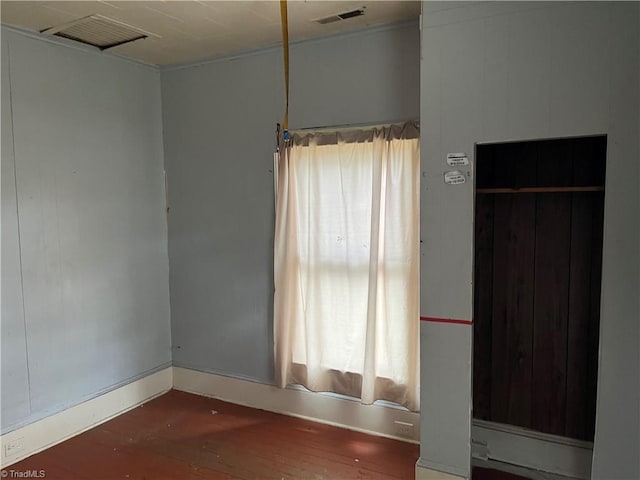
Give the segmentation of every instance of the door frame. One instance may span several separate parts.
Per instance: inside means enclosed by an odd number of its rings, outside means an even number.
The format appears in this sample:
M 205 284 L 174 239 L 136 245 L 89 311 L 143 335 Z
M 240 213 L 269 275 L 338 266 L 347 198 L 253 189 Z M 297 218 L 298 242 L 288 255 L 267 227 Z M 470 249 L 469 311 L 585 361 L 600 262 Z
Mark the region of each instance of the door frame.
M 594 443 L 586 441 L 540 432 L 521 427 L 473 418 L 473 364 L 474 334 L 470 340 L 472 345 L 471 362 L 471 404 L 472 410 L 470 430 L 471 434 L 471 453 L 473 465 L 522 475 L 528 470 L 538 471 L 532 478 L 545 478 L 568 477 L 587 480 L 591 478 Z M 500 141 L 475 142 L 473 160 L 473 234 L 472 285 L 475 280 L 475 247 L 476 185 L 478 167 L 477 146 L 546 140 L 558 140 L 602 136 L 608 141 L 608 134 L 599 134 L 544 138 L 535 138 Z M 596 382 L 600 380 L 600 359 L 598 355 Z M 472 306 L 475 305 L 475 284 L 472 290 Z M 608 144 L 604 160 L 606 169 L 608 149 Z M 601 261 L 604 267 L 604 244 Z M 602 290 L 603 278 L 600 278 L 600 287 Z M 603 236 L 606 227 L 603 221 Z M 606 208 L 606 186 L 604 203 Z M 599 338 L 598 353 L 601 346 Z M 602 303 L 599 312 L 602 313 Z M 602 329 L 599 325 L 599 335 Z

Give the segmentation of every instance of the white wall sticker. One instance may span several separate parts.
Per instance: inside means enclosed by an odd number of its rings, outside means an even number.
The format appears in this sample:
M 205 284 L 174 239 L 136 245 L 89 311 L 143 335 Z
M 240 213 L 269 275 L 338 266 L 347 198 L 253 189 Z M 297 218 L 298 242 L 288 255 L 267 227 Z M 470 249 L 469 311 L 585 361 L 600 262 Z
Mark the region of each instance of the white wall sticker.
M 453 185 L 464 184 L 466 180 L 465 175 L 461 172 L 456 170 L 454 171 L 445 172 L 444 176 L 444 180 L 446 184 Z
M 452 166 L 469 165 L 468 156 L 464 153 L 447 153 L 447 165 Z

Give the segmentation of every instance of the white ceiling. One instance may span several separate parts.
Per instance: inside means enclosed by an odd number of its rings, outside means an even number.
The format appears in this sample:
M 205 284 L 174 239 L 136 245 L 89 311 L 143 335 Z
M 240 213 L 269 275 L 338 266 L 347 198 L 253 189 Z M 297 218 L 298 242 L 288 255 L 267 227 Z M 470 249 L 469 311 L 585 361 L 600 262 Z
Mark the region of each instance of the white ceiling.
M 152 64 L 163 65 L 186 63 L 277 44 L 281 42 L 280 7 L 279 1 L 50 1 L 13 1 L 1 0 L 0 5 L 0 18 L 2 23 L 35 31 L 39 31 L 94 14 L 100 14 L 154 34 L 145 39 L 116 47 L 110 50 L 121 55 Z M 319 37 L 364 27 L 397 22 L 418 16 L 420 12 L 420 1 L 350 1 L 294 1 L 288 3 L 290 41 Z M 313 20 L 364 7 L 366 13 L 362 16 L 324 25 L 318 24 Z

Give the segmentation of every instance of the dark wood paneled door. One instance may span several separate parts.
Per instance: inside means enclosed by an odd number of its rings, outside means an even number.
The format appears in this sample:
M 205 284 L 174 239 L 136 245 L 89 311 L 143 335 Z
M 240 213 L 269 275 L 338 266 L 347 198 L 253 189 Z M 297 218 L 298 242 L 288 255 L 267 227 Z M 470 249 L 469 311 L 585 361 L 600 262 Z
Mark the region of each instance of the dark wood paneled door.
M 591 441 L 594 433 L 601 276 L 606 136 L 480 145 L 476 152 L 476 188 L 474 278 L 474 418 L 519 426 L 542 432 Z

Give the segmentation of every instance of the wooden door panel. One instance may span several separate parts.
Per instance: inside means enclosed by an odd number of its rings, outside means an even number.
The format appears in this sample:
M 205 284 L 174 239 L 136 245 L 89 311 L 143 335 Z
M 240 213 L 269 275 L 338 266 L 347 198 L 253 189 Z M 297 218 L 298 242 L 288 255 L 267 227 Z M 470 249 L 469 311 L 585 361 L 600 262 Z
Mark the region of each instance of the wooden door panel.
M 493 259 L 494 197 L 486 196 L 478 199 L 476 203 L 475 236 L 474 286 L 480 294 L 474 296 L 474 320 L 473 324 L 474 338 L 474 359 L 473 394 L 474 401 L 473 410 L 475 418 L 487 420 L 491 417 L 491 369 L 484 367 L 491 364 L 492 326 Z
M 591 285 L 591 274 L 593 199 L 593 195 L 588 193 L 574 193 L 572 200 L 572 206 L 569 302 L 567 334 L 567 363 L 566 408 L 569 413 L 565 419 L 565 433 L 568 437 L 583 439 L 587 437 L 587 391 L 588 334 L 590 317 L 590 302 L 584 300 L 589 298 Z
M 533 352 L 533 373 L 532 426 L 540 431 L 561 435 L 565 433 L 566 396 L 567 331 L 570 251 L 571 193 L 538 194 L 536 214 L 535 243 L 534 317 Z
M 495 196 L 493 279 L 493 310 L 491 376 L 491 420 L 502 423 L 508 423 L 527 427 L 531 427 L 531 391 L 533 299 L 534 259 L 535 194 Z
M 586 401 L 587 407 L 587 426 L 586 439 L 590 440 L 594 438 L 595 427 L 597 380 L 599 334 L 601 294 L 602 259 L 604 210 L 604 193 L 598 193 L 593 195 L 593 219 L 592 224 L 593 228 L 591 250 L 591 280 L 589 300 L 590 304 L 590 311 L 588 333 L 587 363 L 586 368 L 588 372 Z
M 540 431 L 591 441 L 594 433 L 598 351 L 604 192 L 593 190 L 575 193 L 562 192 L 562 187 L 604 187 L 606 136 L 485 145 L 479 146 L 476 153 L 477 184 L 475 226 L 474 297 L 474 418 L 515 425 Z M 553 193 L 525 193 L 517 189 L 528 186 L 552 188 Z

